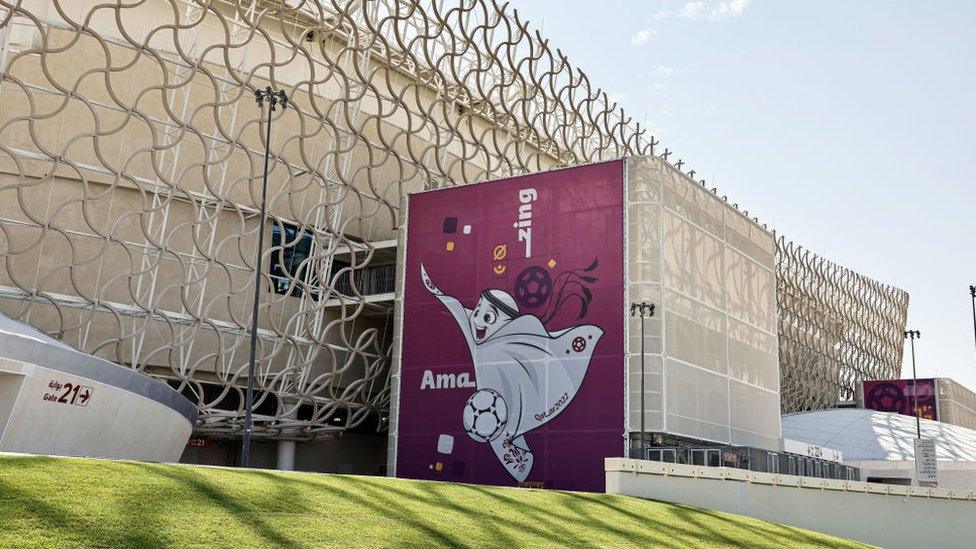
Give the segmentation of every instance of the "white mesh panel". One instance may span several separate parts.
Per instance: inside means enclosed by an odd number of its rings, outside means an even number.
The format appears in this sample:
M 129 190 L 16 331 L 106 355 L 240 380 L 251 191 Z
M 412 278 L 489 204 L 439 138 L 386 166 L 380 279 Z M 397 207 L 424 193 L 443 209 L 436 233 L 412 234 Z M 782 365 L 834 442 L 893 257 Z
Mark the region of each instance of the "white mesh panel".
M 777 393 L 759 390 L 753 387 L 734 380 L 730 382 L 732 443 L 736 444 L 766 447 L 770 444 L 777 444 L 780 433 L 779 399 Z
M 731 369 L 729 374 L 732 378 L 775 391 L 779 388 L 777 337 L 735 320 L 730 320 L 729 347 Z
M 630 189 L 628 270 L 630 301 L 648 301 L 657 305 L 656 317 L 646 322 L 645 343 L 649 366 L 653 357 L 653 376 L 646 378 L 646 430 L 655 431 L 662 416 L 664 433 L 720 442 L 731 442 L 773 449 L 779 445 L 779 383 L 773 267 L 774 237 L 697 183 L 659 159 L 629 163 L 628 182 L 639 182 L 640 190 Z M 639 318 L 629 318 L 630 429 L 639 431 L 639 380 L 634 371 L 640 351 Z
M 727 247 L 726 257 L 727 297 L 728 314 L 771 333 L 776 329 L 775 314 L 775 299 L 772 266 L 760 266 L 737 251 Z
M 666 360 L 666 402 L 668 431 L 691 437 L 721 442 L 729 442 L 729 418 L 728 377 L 706 371 L 671 360 Z
M 714 307 L 721 307 L 723 298 L 722 249 L 721 242 L 690 223 L 669 212 L 664 214 L 664 237 L 665 279 L 670 287 Z
M 650 431 L 661 431 L 663 427 L 663 389 L 662 360 L 660 356 L 648 355 L 645 359 L 645 430 Z M 640 385 L 641 369 L 640 358 L 639 354 L 630 356 L 629 363 L 630 372 L 629 376 L 630 400 L 631 406 L 629 417 L 631 431 L 640 431 Z
M 726 316 L 718 310 L 706 306 L 675 292 L 668 291 L 666 302 L 666 336 L 668 356 L 723 374 L 728 372 L 727 356 L 728 352 L 728 338 L 726 334 Z

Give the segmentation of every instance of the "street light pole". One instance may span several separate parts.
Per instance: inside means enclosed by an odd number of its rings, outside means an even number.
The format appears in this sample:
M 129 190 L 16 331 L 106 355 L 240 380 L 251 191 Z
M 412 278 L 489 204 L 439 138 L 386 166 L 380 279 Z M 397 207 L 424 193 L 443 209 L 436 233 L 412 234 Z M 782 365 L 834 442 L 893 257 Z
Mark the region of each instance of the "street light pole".
M 641 323 L 641 364 L 640 391 L 640 459 L 645 459 L 646 446 L 645 413 L 645 317 L 653 317 L 655 313 L 655 304 L 643 302 L 633 302 L 630 309 L 631 317 L 635 316 L 639 312 Z
M 970 285 L 969 288 L 972 300 L 973 319 L 974 333 L 974 341 L 976 341 L 976 285 Z
M 264 231 L 266 212 L 267 181 L 270 150 L 272 115 L 279 103 L 283 111 L 287 106 L 287 94 L 283 91 L 273 91 L 270 85 L 263 90 L 255 89 L 255 99 L 261 110 L 266 101 L 269 107 L 267 116 L 266 129 L 265 152 L 258 232 L 258 242 L 255 267 L 254 296 L 253 301 L 249 364 L 245 403 L 245 420 L 241 459 L 241 467 L 249 467 L 249 453 L 253 423 L 252 417 L 254 382 L 256 367 L 256 356 L 258 333 L 258 321 L 262 259 L 264 242 Z
M 920 427 L 920 419 L 918 403 L 918 398 L 917 379 L 915 361 L 914 340 L 920 337 L 920 332 L 916 330 L 909 330 L 904 332 L 905 338 L 910 340 L 912 362 L 913 380 L 914 408 L 914 412 L 916 417 L 917 431 L 917 438 L 921 440 Z

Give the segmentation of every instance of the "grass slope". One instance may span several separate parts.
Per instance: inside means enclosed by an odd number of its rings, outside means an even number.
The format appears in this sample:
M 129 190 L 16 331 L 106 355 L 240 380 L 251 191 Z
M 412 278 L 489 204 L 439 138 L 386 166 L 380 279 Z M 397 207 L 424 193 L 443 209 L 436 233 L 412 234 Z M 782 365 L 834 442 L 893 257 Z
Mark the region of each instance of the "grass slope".
M 608 495 L 487 487 L 381 478 L 247 470 L 80 459 L 0 455 L 0 547 L 42 546 L 71 547 L 129 547 L 204 546 L 208 547 L 413 546 L 634 546 L 858 546 L 850 542 L 768 522 L 677 505 Z

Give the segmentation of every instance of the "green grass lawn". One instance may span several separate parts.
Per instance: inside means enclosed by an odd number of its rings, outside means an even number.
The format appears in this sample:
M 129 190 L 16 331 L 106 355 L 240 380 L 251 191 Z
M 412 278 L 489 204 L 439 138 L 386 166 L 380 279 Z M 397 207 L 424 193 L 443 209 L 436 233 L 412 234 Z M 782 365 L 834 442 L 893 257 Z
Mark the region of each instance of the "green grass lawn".
M 502 488 L 369 477 L 247 470 L 80 459 L 0 455 L 0 547 L 299 547 L 322 546 L 356 547 L 503 546 L 730 546 L 859 546 L 843 540 L 763 521 L 693 508 L 625 497 L 595 494 Z

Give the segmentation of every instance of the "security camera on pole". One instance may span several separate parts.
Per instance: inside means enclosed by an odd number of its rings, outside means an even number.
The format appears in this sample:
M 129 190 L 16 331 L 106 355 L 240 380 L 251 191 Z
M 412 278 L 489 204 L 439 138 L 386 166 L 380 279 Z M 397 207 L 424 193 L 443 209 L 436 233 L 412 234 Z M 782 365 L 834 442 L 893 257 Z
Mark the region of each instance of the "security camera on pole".
M 245 403 L 245 420 L 241 459 L 241 467 L 249 467 L 249 450 L 253 424 L 252 417 L 254 382 L 256 366 L 256 355 L 261 274 L 261 268 L 263 252 L 266 208 L 267 182 L 272 120 L 272 114 L 279 105 L 283 111 L 287 106 L 288 97 L 284 91 L 273 91 L 269 85 L 264 90 L 256 89 L 254 93 L 256 102 L 262 110 L 265 102 L 270 106 L 267 113 L 264 168 L 263 172 L 258 231 L 258 242 L 255 267 L 255 276 L 250 348 L 250 352 Z
M 645 418 L 645 328 L 645 318 L 653 317 L 655 313 L 655 304 L 641 301 L 631 303 L 630 312 L 631 317 L 637 316 L 638 312 L 641 320 L 641 365 L 640 388 L 640 450 L 639 459 L 646 459 L 646 455 L 647 447 L 646 443 Z

